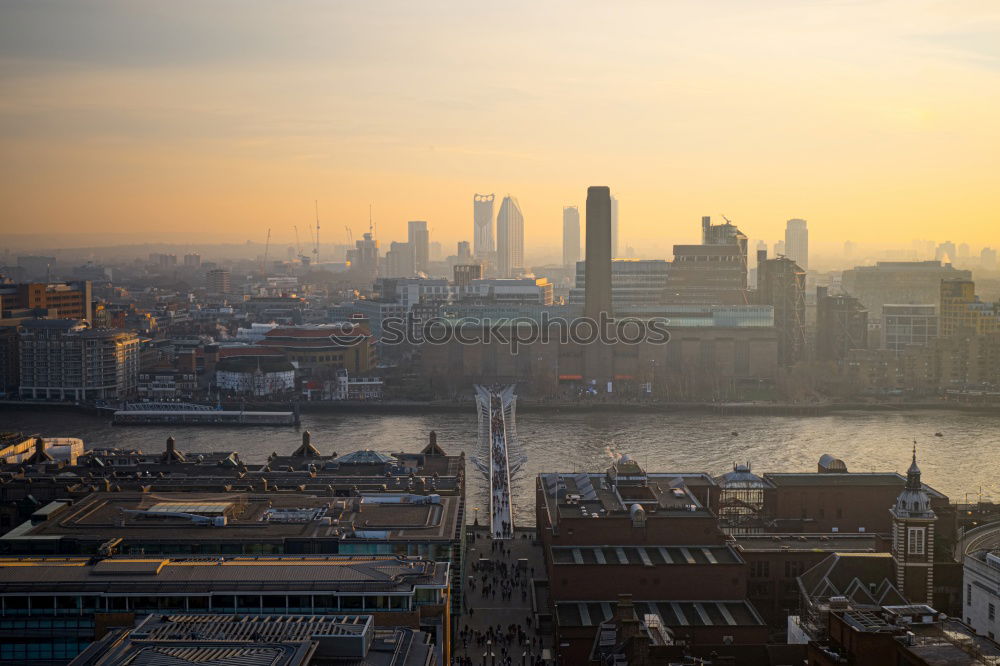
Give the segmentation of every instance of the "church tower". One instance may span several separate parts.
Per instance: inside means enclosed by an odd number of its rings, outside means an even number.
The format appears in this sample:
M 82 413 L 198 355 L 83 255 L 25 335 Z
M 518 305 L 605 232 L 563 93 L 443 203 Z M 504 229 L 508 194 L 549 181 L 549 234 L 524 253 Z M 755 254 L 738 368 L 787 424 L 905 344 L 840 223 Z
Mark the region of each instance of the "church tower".
M 892 519 L 892 556 L 895 570 L 897 587 L 910 602 L 932 604 L 933 598 L 933 574 L 935 515 L 930 506 L 930 499 L 921 482 L 921 473 L 916 460 L 916 448 L 914 444 L 912 463 L 907 472 L 906 484 L 890 511 Z

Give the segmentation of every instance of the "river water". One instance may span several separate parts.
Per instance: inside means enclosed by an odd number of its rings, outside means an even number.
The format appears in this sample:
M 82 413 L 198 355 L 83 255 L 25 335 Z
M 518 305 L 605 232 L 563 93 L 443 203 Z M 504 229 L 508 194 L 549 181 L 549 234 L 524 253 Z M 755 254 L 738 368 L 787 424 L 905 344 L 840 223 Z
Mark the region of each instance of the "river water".
M 936 410 L 894 412 L 847 412 L 815 417 L 771 416 L 721 416 L 694 412 L 644 413 L 520 412 L 517 418 L 518 434 L 528 460 L 525 471 L 515 483 L 516 521 L 533 523 L 534 477 L 538 472 L 605 470 L 613 455 L 628 453 L 649 471 L 703 471 L 716 475 L 726 472 L 734 462 L 751 461 L 755 472 L 815 471 L 818 458 L 826 452 L 844 460 L 850 471 L 898 471 L 904 473 L 909 464 L 912 444 L 915 439 L 924 481 L 956 501 L 990 499 L 1000 502 L 1000 414 L 967 413 Z M 365 448 L 387 452 L 420 450 L 433 429 L 446 452 L 475 455 L 476 419 L 472 409 L 467 413 L 401 414 L 303 414 L 301 428 L 153 427 L 112 427 L 106 418 L 72 413 L 0 411 L 0 431 L 20 430 L 50 436 L 80 437 L 88 447 L 131 447 L 147 451 L 162 450 L 166 438 L 173 434 L 181 451 L 237 451 L 247 463 L 262 463 L 272 451 L 288 454 L 300 444 L 301 429 L 311 430 L 313 443 L 324 453 L 344 453 Z M 470 463 L 468 470 L 471 506 L 485 501 L 484 483 Z

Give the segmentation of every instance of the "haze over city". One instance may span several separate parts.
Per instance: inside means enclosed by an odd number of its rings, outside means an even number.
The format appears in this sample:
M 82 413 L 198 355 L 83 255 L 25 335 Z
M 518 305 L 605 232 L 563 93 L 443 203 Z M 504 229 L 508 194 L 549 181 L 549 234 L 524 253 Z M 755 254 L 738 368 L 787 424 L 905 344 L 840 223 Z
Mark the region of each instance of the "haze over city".
M 346 243 L 344 227 L 365 231 L 371 204 L 380 239 L 405 238 L 407 219 L 427 220 L 434 238 L 447 244 L 469 238 L 472 192 L 513 193 L 525 214 L 526 248 L 558 247 L 562 205 L 581 205 L 586 183 L 609 183 L 621 202 L 622 246 L 670 248 L 673 242 L 695 242 L 698 216 L 726 214 L 755 238 L 779 239 L 789 217 L 809 218 L 815 251 L 838 251 L 845 239 L 874 246 L 906 246 L 914 239 L 962 239 L 976 247 L 996 244 L 997 149 L 1000 144 L 1000 7 L 994 2 L 863 1 L 662 3 L 516 2 L 493 6 L 440 3 L 87 2 L 3 2 L 0 42 L 2 161 L 0 165 L 0 224 L 4 233 L 65 233 L 67 244 L 86 245 L 70 235 L 127 232 L 128 242 L 188 237 L 203 241 L 261 241 L 270 226 L 278 242 L 292 242 L 291 225 L 309 225 L 317 198 L 330 242 Z

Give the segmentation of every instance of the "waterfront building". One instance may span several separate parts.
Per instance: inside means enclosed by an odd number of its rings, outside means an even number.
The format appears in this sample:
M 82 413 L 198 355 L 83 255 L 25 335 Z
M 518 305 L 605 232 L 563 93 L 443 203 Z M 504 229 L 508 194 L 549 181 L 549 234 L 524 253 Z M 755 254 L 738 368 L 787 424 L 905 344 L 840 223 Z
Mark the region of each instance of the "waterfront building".
M 170 367 L 157 367 L 141 371 L 138 378 L 137 393 L 140 399 L 156 401 L 174 400 L 191 397 L 198 389 L 198 377 L 194 369 L 186 370 L 177 369 Z
M 948 337 L 963 331 L 977 335 L 989 334 L 1000 331 L 1000 303 L 983 303 L 975 293 L 975 283 L 971 280 L 956 279 L 952 280 L 942 280 L 940 284 L 940 336 Z
M 907 305 L 899 304 L 886 304 L 882 306 L 882 347 L 889 350 L 900 351 L 911 345 L 925 346 L 938 335 L 938 322 L 937 305 L 932 303 Z
M 771 305 L 774 309 L 774 321 L 778 339 L 778 363 L 784 366 L 792 366 L 803 358 L 805 347 L 806 310 L 805 297 L 806 274 L 804 268 L 791 259 L 783 257 L 767 260 L 766 251 L 758 251 L 758 258 L 756 302 L 763 305 Z
M 137 389 L 139 370 L 139 339 L 136 334 L 122 331 L 90 329 L 84 321 L 65 319 L 38 319 L 23 322 L 19 342 L 19 391 L 22 398 L 68 401 L 122 400 L 133 396 Z
M 282 352 L 303 376 L 317 376 L 327 372 L 331 373 L 343 367 L 353 374 L 365 375 L 376 367 L 375 339 L 366 325 L 358 319 L 339 323 L 307 325 L 275 328 L 267 332 L 257 346 Z
M 260 347 L 248 347 L 245 353 L 233 353 L 221 358 L 215 366 L 214 387 L 219 391 L 242 396 L 263 397 L 276 397 L 289 394 L 295 390 L 295 366 L 282 355 L 277 355 L 270 352 L 260 353 Z
M 729 223 L 713 225 L 709 217 L 702 217 L 702 245 L 675 245 L 664 296 L 665 302 L 672 304 L 742 305 L 750 303 L 747 291 L 747 238 L 736 226 Z
M 830 296 L 826 287 L 817 287 L 817 329 L 816 358 L 823 361 L 838 361 L 846 358 L 849 351 L 868 348 L 868 312 L 858 299 L 846 294 L 834 296 Z
M 614 259 L 611 263 L 611 300 L 613 311 L 617 314 L 627 311 L 637 313 L 647 309 L 663 305 L 670 263 L 664 260 Z M 569 291 L 569 304 L 584 306 L 586 294 L 586 261 L 576 262 L 575 287 Z
M 842 272 L 842 289 L 859 300 L 869 312 L 872 318 L 879 317 L 885 304 L 920 304 L 937 303 L 940 298 L 941 281 L 945 279 L 971 279 L 971 271 L 956 269 L 949 264 L 943 264 L 939 261 L 881 261 L 872 266 L 859 266 Z

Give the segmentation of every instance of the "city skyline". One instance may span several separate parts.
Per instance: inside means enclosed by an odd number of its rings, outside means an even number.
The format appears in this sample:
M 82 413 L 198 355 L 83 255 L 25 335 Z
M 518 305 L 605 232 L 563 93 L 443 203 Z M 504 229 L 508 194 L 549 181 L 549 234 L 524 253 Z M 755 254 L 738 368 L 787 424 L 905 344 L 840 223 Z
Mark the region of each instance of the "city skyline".
M 725 2 L 726 11 L 668 4 L 612 13 L 596 3 L 575 4 L 572 12 L 525 5 L 453 13 L 438 5 L 415 13 L 402 4 L 380 8 L 315 5 L 307 15 L 291 8 L 242 6 L 235 22 L 231 6 L 173 5 L 178 11 L 115 2 L 93 3 L 81 12 L 48 3 L 4 3 L 2 54 L 8 95 L 2 112 L 5 140 L 0 216 L 6 234 L 27 229 L 61 234 L 85 227 L 96 233 L 122 230 L 198 232 L 219 239 L 263 238 L 266 229 L 308 225 L 314 199 L 333 238 L 365 227 L 372 202 L 382 238 L 403 238 L 408 219 L 427 219 L 440 239 L 469 239 L 468 192 L 514 191 L 535 224 L 526 229 L 526 246 L 559 245 L 558 212 L 589 182 L 610 182 L 628 207 L 622 240 L 632 244 L 681 231 L 703 212 L 724 213 L 762 238 L 778 239 L 790 214 L 801 214 L 815 224 L 810 244 L 884 243 L 897 236 L 934 237 L 942 224 L 974 246 L 994 245 L 992 146 L 998 143 L 997 31 L 1000 9 L 986 3 L 820 3 L 807 6 L 774 0 L 749 7 Z M 505 40 L 484 38 L 479 26 L 502 15 L 518 28 Z M 600 92 L 614 81 L 615 102 L 604 101 Z M 728 108 L 735 99 L 741 108 L 737 123 Z

